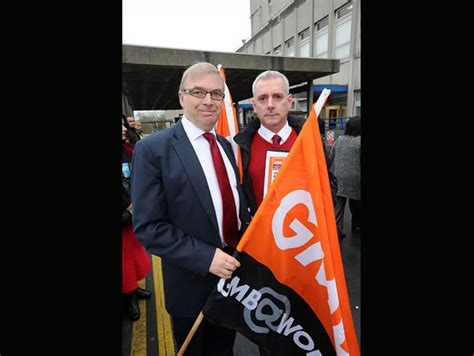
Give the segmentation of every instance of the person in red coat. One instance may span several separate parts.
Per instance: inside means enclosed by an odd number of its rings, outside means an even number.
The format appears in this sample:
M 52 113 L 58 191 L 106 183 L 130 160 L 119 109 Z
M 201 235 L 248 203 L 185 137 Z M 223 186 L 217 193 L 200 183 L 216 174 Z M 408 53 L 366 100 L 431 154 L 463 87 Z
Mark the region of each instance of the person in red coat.
M 144 279 L 152 267 L 151 263 L 146 253 L 144 248 L 136 238 L 133 232 L 132 221 L 132 208 L 130 192 L 130 163 L 134 145 L 127 140 L 127 135 L 126 120 L 122 119 L 122 293 L 126 307 L 128 317 L 133 321 L 140 319 L 140 310 L 138 304 L 137 299 L 149 299 L 151 296 L 151 291 L 144 289 L 138 287 L 137 281 Z

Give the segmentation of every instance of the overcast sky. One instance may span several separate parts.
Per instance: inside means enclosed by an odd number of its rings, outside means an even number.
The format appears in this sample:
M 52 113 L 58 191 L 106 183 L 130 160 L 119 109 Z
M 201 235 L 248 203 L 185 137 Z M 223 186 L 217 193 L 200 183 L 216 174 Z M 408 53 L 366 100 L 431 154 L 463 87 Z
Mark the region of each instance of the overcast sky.
M 165 47 L 226 52 L 235 52 L 242 44 L 242 39 L 249 39 L 251 30 L 250 23 L 250 0 L 122 0 L 123 12 L 122 25 L 122 43 L 158 47 Z

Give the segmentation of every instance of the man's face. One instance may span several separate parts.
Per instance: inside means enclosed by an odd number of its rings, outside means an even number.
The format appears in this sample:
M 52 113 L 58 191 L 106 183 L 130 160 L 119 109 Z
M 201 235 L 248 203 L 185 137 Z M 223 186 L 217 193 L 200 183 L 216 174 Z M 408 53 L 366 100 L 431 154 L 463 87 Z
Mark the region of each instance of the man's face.
M 277 133 L 285 124 L 287 120 L 288 112 L 291 107 L 292 101 L 292 97 L 290 94 L 286 94 L 286 89 L 283 79 L 279 78 L 271 78 L 267 79 L 263 79 L 258 81 L 255 88 L 255 94 L 252 100 L 253 108 L 257 115 L 262 125 L 273 132 Z
M 136 130 L 140 130 L 141 128 L 141 122 L 139 121 L 135 121 L 134 124 L 134 126 Z
M 210 131 L 217 121 L 221 111 L 222 100 L 213 100 L 209 93 L 203 98 L 198 98 L 191 95 L 191 94 L 180 91 L 179 96 L 180 103 L 184 111 L 184 115 L 198 127 L 205 131 Z M 223 92 L 223 82 L 218 74 L 208 73 L 200 76 L 199 75 L 188 78 L 183 85 L 183 89 L 199 89 L 209 92 L 214 91 L 219 91 Z
M 132 117 L 127 117 L 127 121 L 130 127 L 133 128 L 135 127 L 135 119 Z

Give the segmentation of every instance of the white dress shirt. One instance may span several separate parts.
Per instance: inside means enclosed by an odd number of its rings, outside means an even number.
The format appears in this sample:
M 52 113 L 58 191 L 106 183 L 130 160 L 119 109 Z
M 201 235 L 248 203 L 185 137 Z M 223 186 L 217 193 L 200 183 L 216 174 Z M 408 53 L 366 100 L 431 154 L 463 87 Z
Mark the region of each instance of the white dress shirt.
M 205 175 L 211 195 L 212 200 L 218 224 L 220 237 L 224 247 L 225 244 L 223 238 L 223 231 L 222 227 L 223 221 L 223 209 L 222 198 L 211 154 L 209 142 L 203 136 L 204 131 L 196 126 L 190 120 L 183 116 L 181 120 L 186 134 L 191 143 L 198 158 Z M 240 203 L 237 188 L 237 182 L 235 173 L 229 160 L 226 154 L 218 141 L 216 140 L 220 152 L 224 162 L 232 191 L 236 205 L 236 214 L 238 222 L 238 228 L 240 229 L 241 223 L 239 216 L 239 211 Z M 215 135 L 215 130 L 214 128 L 209 132 Z
M 275 133 L 270 130 L 262 125 L 261 124 L 258 130 L 258 134 L 265 140 L 271 143 L 272 143 L 272 139 L 275 134 Z M 277 133 L 276 134 L 280 136 L 281 140 L 280 145 L 281 145 L 288 139 L 290 135 L 292 130 L 287 121 L 282 129 Z

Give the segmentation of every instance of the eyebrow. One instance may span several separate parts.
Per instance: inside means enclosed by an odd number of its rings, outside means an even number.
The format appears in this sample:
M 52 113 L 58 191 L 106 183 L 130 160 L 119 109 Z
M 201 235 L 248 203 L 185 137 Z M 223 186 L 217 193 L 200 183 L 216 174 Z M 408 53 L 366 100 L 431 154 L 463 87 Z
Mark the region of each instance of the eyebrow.
M 194 87 L 190 89 L 197 90 L 208 91 L 208 90 L 202 87 Z M 217 92 L 215 91 L 223 92 L 225 92 L 221 89 L 214 89 L 209 91 L 213 92 Z
M 264 93 L 265 94 L 258 95 L 257 98 L 272 96 L 283 96 L 284 98 L 285 94 L 281 93 L 274 93 L 270 94 Z

